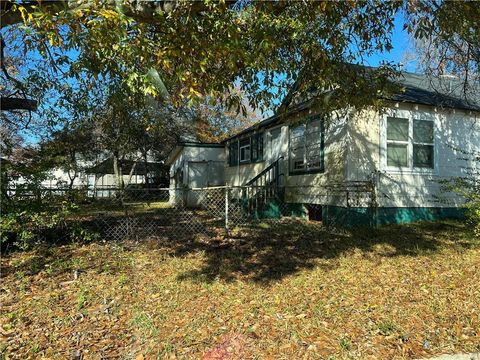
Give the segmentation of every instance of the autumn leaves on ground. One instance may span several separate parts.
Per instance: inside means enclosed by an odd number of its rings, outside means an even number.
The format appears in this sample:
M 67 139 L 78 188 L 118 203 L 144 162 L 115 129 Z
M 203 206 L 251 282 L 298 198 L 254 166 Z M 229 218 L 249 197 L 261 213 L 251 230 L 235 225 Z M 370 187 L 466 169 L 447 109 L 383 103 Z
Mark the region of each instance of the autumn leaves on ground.
M 427 223 L 407 226 L 388 226 L 375 231 L 337 232 L 301 224 L 287 224 L 283 227 L 239 231 L 228 240 L 197 239 L 189 241 L 154 240 L 140 243 L 97 243 L 43 247 L 30 252 L 15 252 L 3 256 L 1 292 L 1 351 L 5 358 L 78 358 L 88 359 L 111 358 L 135 359 L 177 358 L 232 359 L 404 359 L 427 357 L 433 354 L 480 351 L 480 243 L 459 223 Z

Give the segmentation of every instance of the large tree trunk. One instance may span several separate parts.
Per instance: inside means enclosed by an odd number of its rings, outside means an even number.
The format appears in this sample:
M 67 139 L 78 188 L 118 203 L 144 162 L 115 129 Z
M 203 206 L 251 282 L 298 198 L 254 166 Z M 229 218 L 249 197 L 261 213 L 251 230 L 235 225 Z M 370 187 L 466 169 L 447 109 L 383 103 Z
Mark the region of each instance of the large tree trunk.
M 125 186 L 128 186 L 131 182 L 131 180 L 137 164 L 137 160 L 135 160 L 133 164 L 131 169 L 130 170 L 127 182 L 126 182 Z

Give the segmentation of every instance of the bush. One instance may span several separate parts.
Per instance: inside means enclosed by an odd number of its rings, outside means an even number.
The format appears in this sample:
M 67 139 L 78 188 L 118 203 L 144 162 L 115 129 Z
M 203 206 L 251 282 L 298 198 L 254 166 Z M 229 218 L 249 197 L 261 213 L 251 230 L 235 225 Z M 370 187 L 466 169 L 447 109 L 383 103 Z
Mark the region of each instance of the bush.
M 42 198 L 42 203 L 36 202 L 31 202 L 24 200 L 10 202 L 9 206 L 4 209 L 0 221 L 0 232 L 1 230 L 0 242 L 2 249 L 9 246 L 13 246 L 22 250 L 27 250 L 40 243 L 45 242 L 53 243 L 61 241 L 92 241 L 98 239 L 98 235 L 71 219 L 72 215 L 78 207 L 71 201 L 66 199 L 71 196 L 62 197 L 56 196 Z
M 55 241 L 64 236 L 67 228 L 66 222 L 68 217 L 75 206 L 63 200 L 59 207 L 51 206 L 44 209 L 38 209 L 38 206 L 31 207 L 18 205 L 15 211 L 10 211 L 2 215 L 0 222 L 2 248 L 10 243 L 23 250 L 28 249 L 36 243 L 47 240 L 50 241 Z
M 470 226 L 471 224 L 475 236 L 480 237 L 480 182 L 476 178 L 476 176 L 470 176 L 472 177 L 455 178 L 451 180 L 441 181 L 443 191 L 456 193 L 462 196 L 465 200 L 464 206 L 466 210 L 467 221 Z

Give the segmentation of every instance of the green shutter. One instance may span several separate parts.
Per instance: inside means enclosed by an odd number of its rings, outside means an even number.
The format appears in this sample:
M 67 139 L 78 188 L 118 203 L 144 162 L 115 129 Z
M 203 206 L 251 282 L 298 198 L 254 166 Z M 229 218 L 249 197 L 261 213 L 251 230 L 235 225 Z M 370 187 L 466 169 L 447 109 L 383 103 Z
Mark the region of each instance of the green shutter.
M 234 166 L 238 165 L 238 141 L 233 141 L 235 142 L 230 143 L 229 148 L 229 166 Z
M 263 132 L 257 135 L 257 160 L 262 161 L 263 159 Z

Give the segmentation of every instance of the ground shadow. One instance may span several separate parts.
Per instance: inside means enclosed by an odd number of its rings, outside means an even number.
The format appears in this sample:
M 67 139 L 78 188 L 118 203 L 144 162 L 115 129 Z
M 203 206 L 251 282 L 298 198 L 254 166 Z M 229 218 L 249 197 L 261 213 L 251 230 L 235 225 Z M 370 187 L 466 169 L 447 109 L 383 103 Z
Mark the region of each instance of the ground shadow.
M 35 275 L 53 265 L 58 269 L 61 264 L 61 271 L 56 271 L 61 273 L 73 272 L 72 262 L 66 260 L 73 258 L 73 253 L 72 248 L 67 246 L 61 247 L 57 244 L 43 244 L 37 246 L 34 251 L 30 252 L 17 264 L 12 264 L 6 261 L 3 261 L 1 267 L 2 276 L 7 276 L 10 274 L 14 274 Z M 15 250 L 10 253 L 4 255 L 4 259 L 6 260 L 9 255 L 15 253 Z
M 435 252 L 446 246 L 458 246 L 464 248 L 475 246 L 475 241 L 464 240 L 459 237 L 437 236 L 438 232 L 446 233 L 465 232 L 464 226 L 459 223 L 436 223 L 428 222 L 411 225 L 384 226 L 378 229 L 333 230 L 306 222 L 293 220 L 275 224 L 272 228 L 266 224 L 260 227 L 241 230 L 226 241 L 217 241 L 212 243 L 195 241 L 178 245 L 172 252 L 177 257 L 193 251 L 202 251 L 206 258 L 203 268 L 182 274 L 178 279 L 185 280 L 212 281 L 218 279 L 229 281 L 242 277 L 262 284 L 277 280 L 301 270 L 321 265 L 327 269 L 335 265 L 334 261 L 318 261 L 335 259 L 359 249 L 366 257 L 371 252 L 385 257 L 404 256 L 417 256 Z
M 369 228 L 344 230 L 327 228 L 320 223 L 296 219 L 285 218 L 281 220 L 263 221 L 247 227 L 235 229 L 227 238 L 221 230 L 212 236 L 211 232 L 191 235 L 170 232 L 169 236 L 159 236 L 148 241 L 136 241 L 122 246 L 133 251 L 146 246 L 158 249 L 166 255 L 181 257 L 201 253 L 204 259 L 200 268 L 179 274 L 178 280 L 210 282 L 215 280 L 232 281 L 239 279 L 266 284 L 273 282 L 305 269 L 321 267 L 327 271 L 337 266 L 336 259 L 359 251 L 364 256 L 390 257 L 401 256 L 418 256 L 441 251 L 442 248 L 454 246 L 463 249 L 480 246 L 480 242 L 472 236 L 462 236 L 469 233 L 465 225 L 459 222 L 448 221 L 440 222 L 428 222 L 406 225 L 392 225 L 373 229 Z M 20 271 L 33 275 L 49 267 L 54 267 L 62 272 L 73 272 L 76 268 L 73 261 L 75 256 L 73 247 L 52 244 L 39 247 L 21 266 L 2 263 L 2 275 Z

